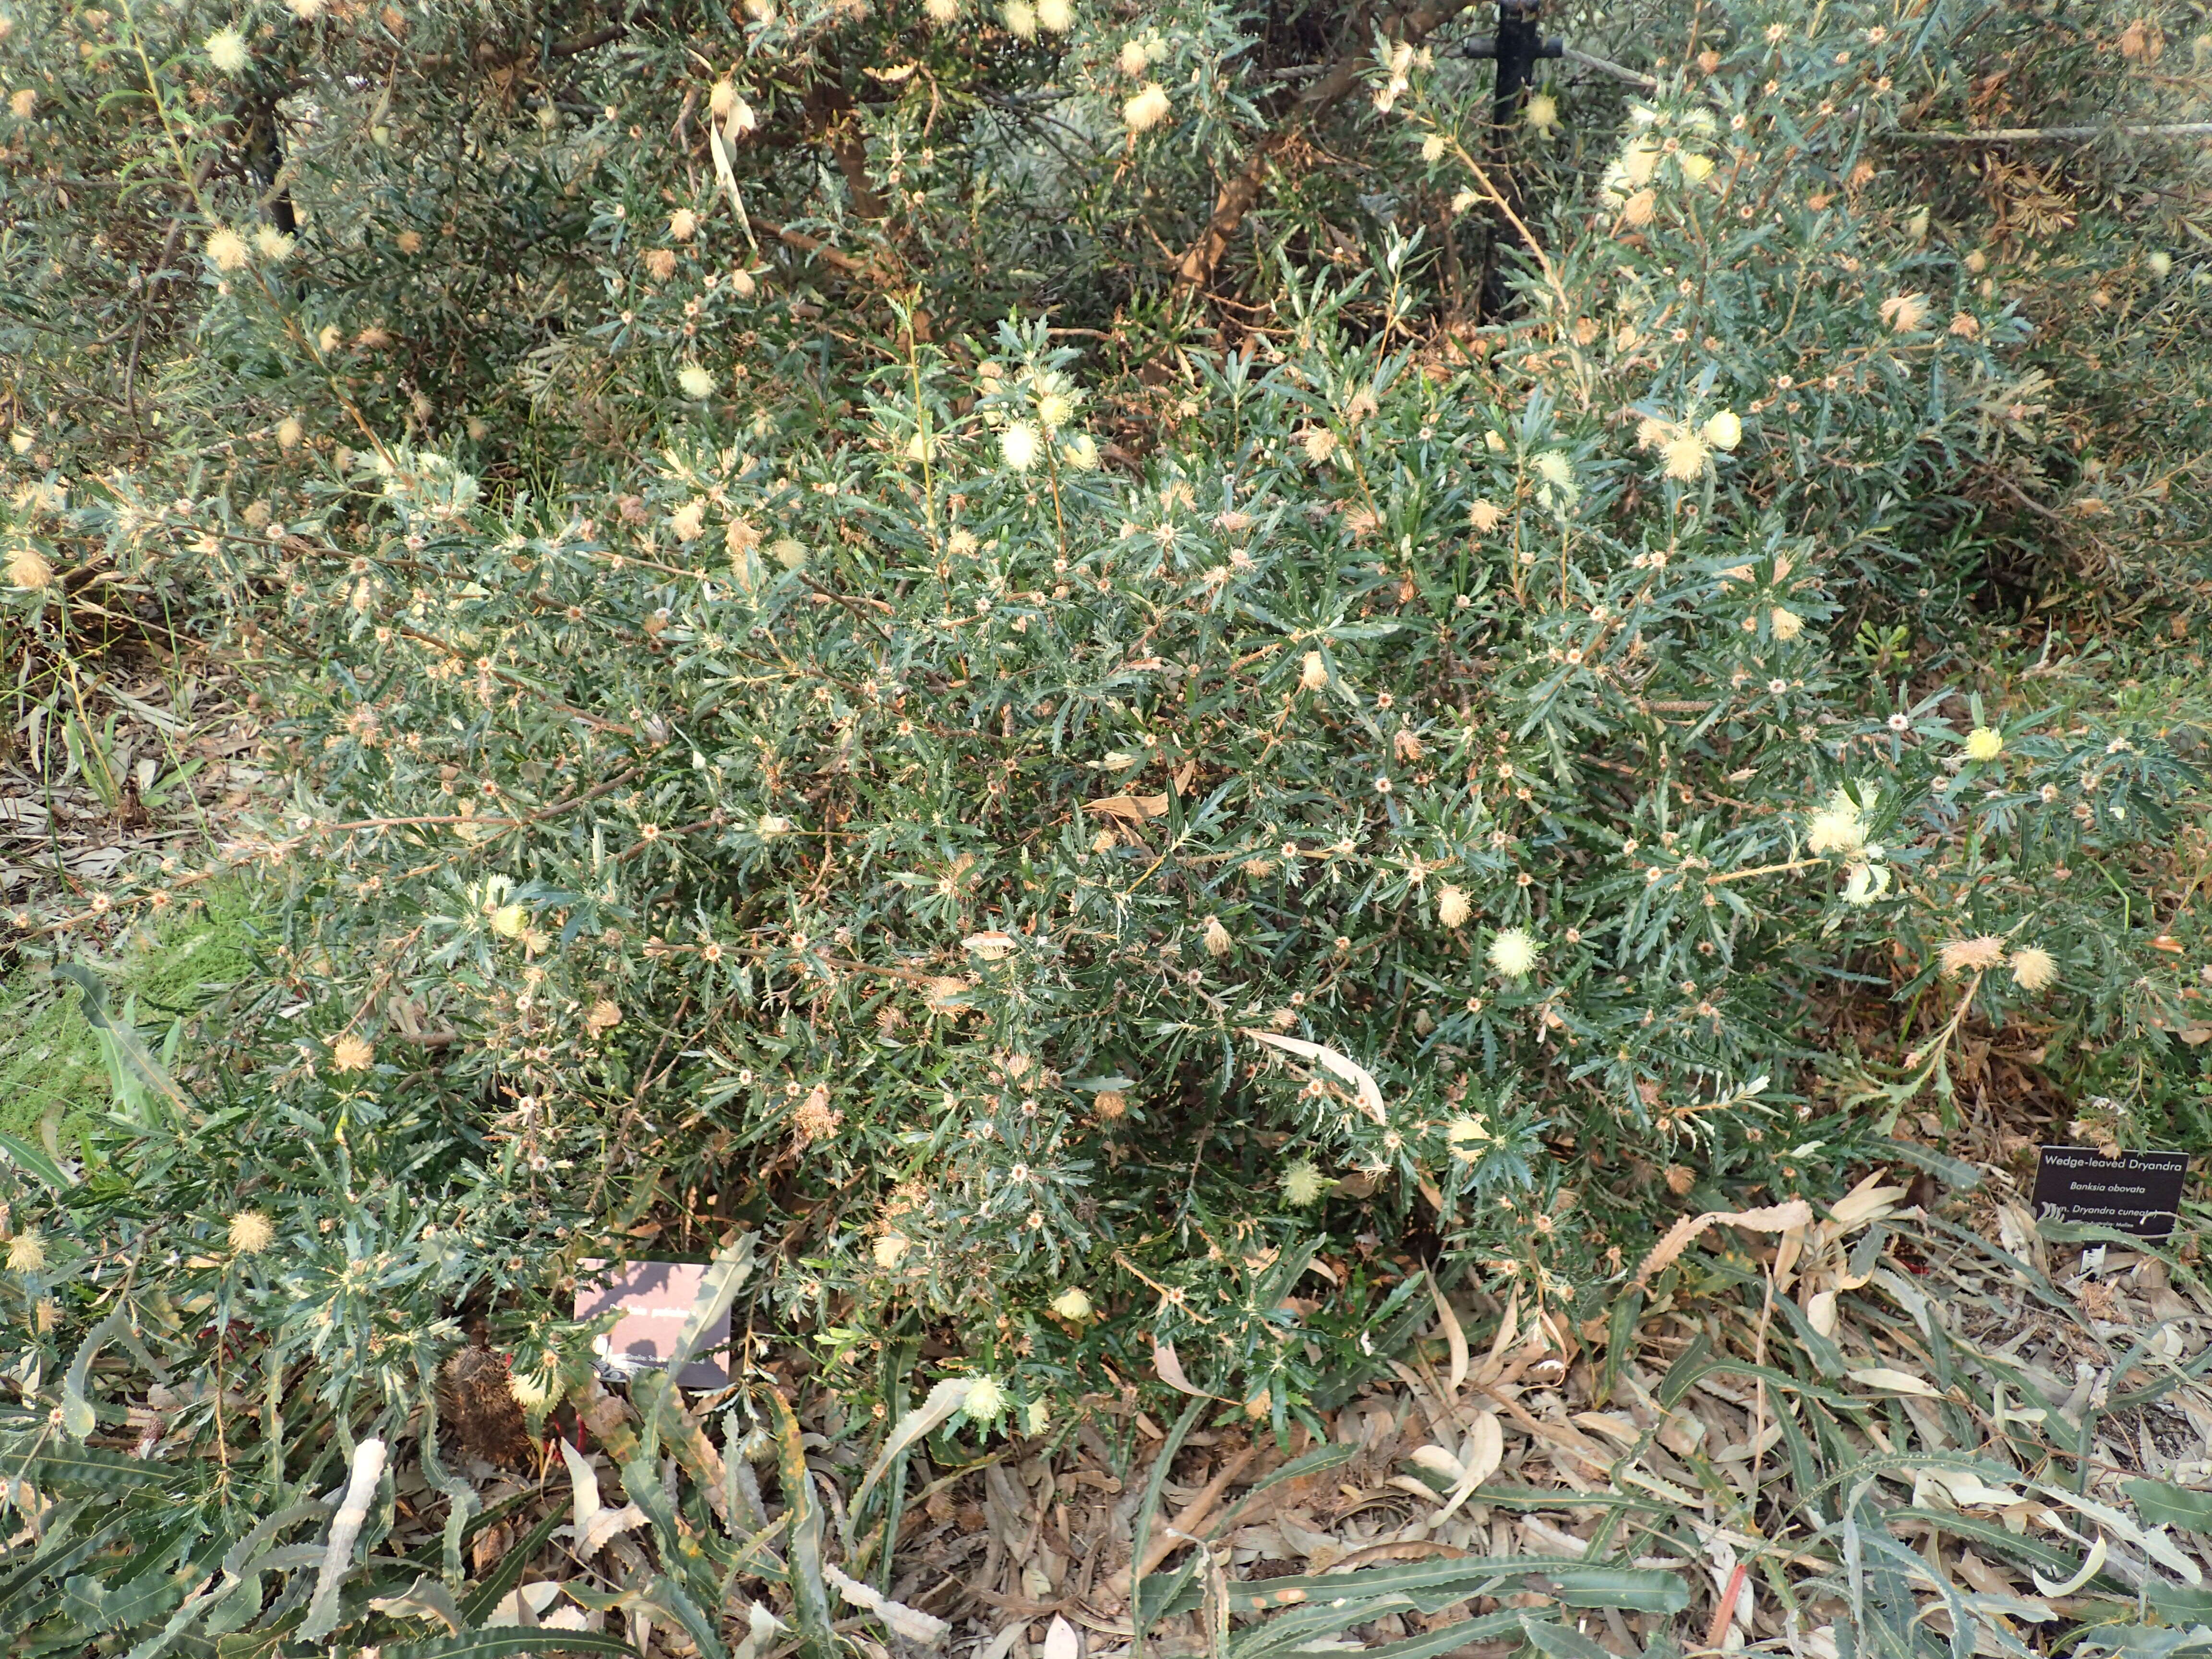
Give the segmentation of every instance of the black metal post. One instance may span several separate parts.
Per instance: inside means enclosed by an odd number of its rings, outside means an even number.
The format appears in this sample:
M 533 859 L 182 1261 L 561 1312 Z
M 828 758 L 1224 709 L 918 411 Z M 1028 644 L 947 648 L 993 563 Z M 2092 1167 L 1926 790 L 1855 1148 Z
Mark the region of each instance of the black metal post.
M 1500 130 L 1510 127 L 1519 115 L 1523 94 L 1532 81 L 1534 66 L 1542 46 L 1538 27 L 1541 0 L 1499 0 L 1498 27 L 1493 46 L 1497 68 L 1492 125 Z
M 1521 240 L 1512 221 L 1527 221 L 1517 179 L 1507 157 L 1511 129 L 1519 123 L 1538 58 L 1561 57 L 1564 45 L 1559 39 L 1545 40 L 1539 30 L 1541 0 L 1499 0 L 1498 28 L 1494 36 L 1471 39 L 1461 50 L 1469 58 L 1493 58 L 1497 66 L 1492 131 L 1487 153 L 1492 181 L 1504 202 L 1492 204 L 1492 236 L 1486 258 L 1480 309 L 1485 321 L 1503 316 L 1508 299 L 1500 254 L 1506 239 Z

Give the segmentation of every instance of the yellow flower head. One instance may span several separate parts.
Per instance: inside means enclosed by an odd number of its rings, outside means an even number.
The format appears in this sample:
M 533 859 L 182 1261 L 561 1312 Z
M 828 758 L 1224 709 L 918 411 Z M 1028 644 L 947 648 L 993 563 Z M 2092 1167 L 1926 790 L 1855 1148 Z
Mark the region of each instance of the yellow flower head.
M 2013 951 L 2011 958 L 2012 978 L 2021 988 L 2031 993 L 2041 992 L 2056 981 L 2058 966 L 2051 952 L 2039 946 L 2027 945 Z
M 1125 124 L 1131 133 L 1142 133 L 1159 125 L 1170 113 L 1169 97 L 1158 82 L 1147 83 L 1124 103 L 1122 112 Z
M 9 1271 L 27 1275 L 40 1272 L 47 1264 L 47 1255 L 42 1236 L 35 1228 L 24 1230 L 8 1242 L 6 1265 Z
M 984 1374 L 975 1376 L 971 1381 L 963 1407 L 964 1414 L 970 1421 L 982 1423 L 995 1421 L 1005 1411 L 1008 1402 L 1003 1389 L 993 1376 Z
M 228 227 L 219 227 L 209 234 L 204 245 L 206 258 L 220 270 L 228 273 L 241 270 L 250 262 L 251 252 L 246 240 Z
M 364 1039 L 350 1032 L 338 1037 L 332 1048 L 331 1064 L 332 1071 L 343 1074 L 368 1070 L 374 1056 L 372 1046 Z
M 1704 438 L 1694 430 L 1679 430 L 1662 447 L 1666 476 L 1679 481 L 1687 482 L 1699 477 L 1706 469 L 1710 453 Z
M 2007 957 L 2002 939 L 1994 936 L 1986 935 L 1948 941 L 1939 948 L 1940 971 L 1946 977 L 1954 977 L 1963 972 L 1981 973 L 2002 965 Z
M 1536 965 L 1541 948 L 1525 929 L 1511 927 L 1498 933 L 1487 948 L 1486 957 L 1492 968 L 1503 977 L 1514 980 L 1525 977 Z
M 1042 441 L 1037 428 L 1028 422 L 1016 422 L 1008 427 L 1000 438 L 1001 455 L 1006 465 L 1016 471 L 1025 471 L 1035 465 L 1042 452 Z
M 1457 929 L 1464 925 L 1471 915 L 1471 906 L 1467 895 L 1458 886 L 1448 884 L 1442 889 L 1438 896 L 1437 914 L 1439 922 L 1448 928 Z
M 1529 462 L 1539 480 L 1536 493 L 1540 501 L 1548 507 L 1563 510 L 1572 506 L 1579 498 L 1579 489 L 1571 459 L 1564 451 L 1553 449 L 1540 452 Z
M 1073 1322 L 1079 1322 L 1088 1320 L 1094 1311 L 1091 1301 L 1085 1290 L 1077 1285 L 1065 1290 L 1053 1300 L 1050 1305 L 1053 1312 L 1064 1320 Z
M 1850 859 L 1865 850 L 1869 832 L 1861 808 L 1839 787 L 1822 807 L 1813 813 L 1808 823 L 1807 848 L 1815 855 L 1838 854 Z
M 1969 761 L 1985 763 L 1995 759 L 2003 751 L 2004 741 L 2000 732 L 1987 726 L 1977 726 L 1968 735 L 1964 743 L 1965 755 Z
M 236 1255 L 247 1256 L 257 1255 L 268 1249 L 274 1241 L 274 1228 L 269 1218 L 259 1211 L 248 1210 L 237 1212 L 228 1219 L 228 1234 L 230 1249 Z
M 6 574 L 9 584 L 15 588 L 36 592 L 43 590 L 52 583 L 54 574 L 49 562 L 37 549 L 23 543 L 10 550 L 7 558 Z
M 210 61 L 219 70 L 227 75 L 238 75 L 246 68 L 249 61 L 249 52 L 244 37 L 236 27 L 225 27 L 209 36 L 204 44 L 204 49 Z
M 1929 304 L 1927 296 L 1921 293 L 1908 293 L 1892 296 L 1883 301 L 1879 309 L 1881 319 L 1893 331 L 1901 333 L 1912 331 L 1920 326 L 1928 314 Z
M 1285 1200 L 1293 1206 L 1303 1208 L 1314 1203 L 1322 1197 L 1330 1184 L 1310 1159 L 1300 1159 L 1289 1165 L 1283 1173 L 1282 1184 Z

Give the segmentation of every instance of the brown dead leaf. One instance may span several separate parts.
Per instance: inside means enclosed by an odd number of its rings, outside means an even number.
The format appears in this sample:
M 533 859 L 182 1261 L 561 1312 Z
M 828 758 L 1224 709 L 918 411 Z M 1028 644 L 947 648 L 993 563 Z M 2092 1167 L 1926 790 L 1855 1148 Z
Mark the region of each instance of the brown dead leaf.
M 1148 819 L 1164 816 L 1169 809 L 1170 795 L 1163 794 L 1142 796 L 1125 794 L 1085 802 L 1084 811 L 1124 823 L 1139 824 Z
M 1154 1346 L 1154 1362 L 1156 1372 L 1163 1382 L 1181 1392 L 1202 1399 L 1220 1399 L 1191 1383 L 1183 1371 L 1173 1344 L 1156 1340 Z
M 1722 1223 L 1760 1231 L 1779 1233 L 1810 1224 L 1814 1218 L 1810 1205 L 1800 1198 L 1775 1206 L 1735 1212 L 1711 1212 L 1678 1220 L 1642 1262 L 1632 1282 L 1634 1288 L 1644 1289 L 1653 1276 L 1677 1260 L 1695 1239 L 1714 1224 Z

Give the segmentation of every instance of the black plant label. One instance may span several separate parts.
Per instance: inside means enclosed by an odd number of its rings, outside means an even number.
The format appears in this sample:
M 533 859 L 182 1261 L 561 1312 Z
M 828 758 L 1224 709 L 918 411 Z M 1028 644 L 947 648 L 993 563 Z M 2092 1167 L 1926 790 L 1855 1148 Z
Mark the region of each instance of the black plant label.
M 2041 1147 L 2033 1201 L 2038 1218 L 2101 1225 L 2148 1239 L 2165 1239 L 2172 1233 L 2189 1162 L 2188 1154 L 2177 1152 L 2133 1152 L 2110 1158 L 2094 1149 L 2073 1146 Z

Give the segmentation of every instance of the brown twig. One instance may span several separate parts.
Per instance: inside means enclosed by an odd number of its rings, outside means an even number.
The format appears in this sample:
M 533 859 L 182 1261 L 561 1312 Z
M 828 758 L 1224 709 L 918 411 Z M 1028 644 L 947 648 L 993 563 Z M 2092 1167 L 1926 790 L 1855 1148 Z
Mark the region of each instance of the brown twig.
M 876 283 L 889 283 L 895 279 L 872 262 L 858 259 L 835 248 L 818 239 L 792 228 L 755 218 L 753 227 L 790 246 L 811 254 L 847 274 Z
M 1203 1525 L 1229 1486 L 1249 1467 L 1259 1451 L 1256 1445 L 1249 1445 L 1230 1459 L 1216 1474 L 1148 1544 L 1142 1560 L 1133 1569 L 1119 1571 L 1109 1578 L 1106 1587 L 1112 1595 L 1127 1595 L 1130 1584 L 1153 1572 L 1169 1554 L 1194 1537 L 1198 1528 Z
M 837 592 L 822 585 L 802 570 L 796 573 L 799 580 L 825 601 L 836 604 L 846 608 L 888 643 L 894 636 L 872 617 L 864 607 L 872 602 L 888 611 L 892 608 L 880 601 L 868 601 Z
M 313 833 L 337 833 L 382 828 L 429 826 L 464 823 L 506 830 L 521 828 L 544 821 L 608 794 L 635 779 L 641 769 L 633 766 L 585 792 L 555 803 L 520 817 L 493 817 L 457 814 L 368 819 L 315 827 Z
M 1204 289 L 1246 216 L 1262 195 L 1276 156 L 1356 88 L 1359 69 L 1367 59 L 1365 32 L 1355 26 L 1352 37 L 1359 43 L 1339 57 L 1322 77 L 1297 97 L 1289 121 L 1265 137 L 1218 192 L 1215 207 L 1203 232 L 1176 264 L 1176 282 L 1186 288 Z M 1453 9 L 1423 4 L 1386 21 L 1382 33 L 1395 43 L 1415 43 L 1453 15 Z

